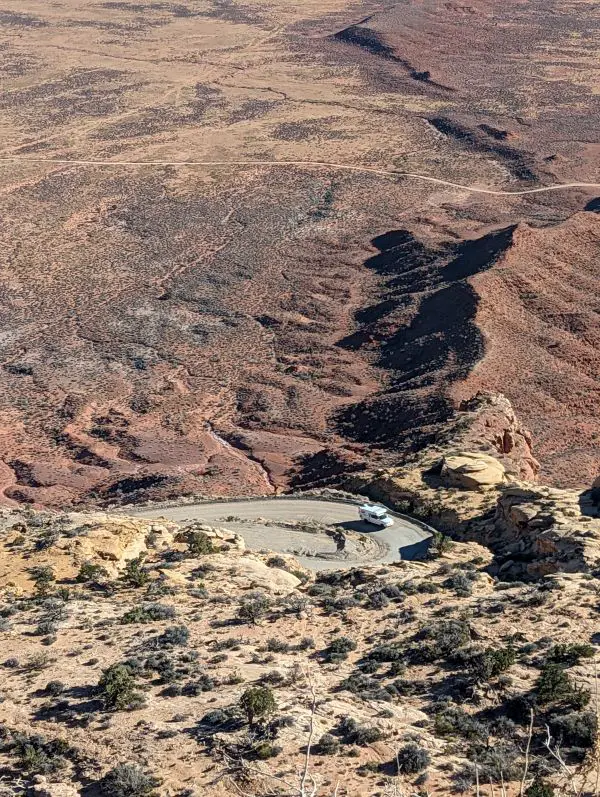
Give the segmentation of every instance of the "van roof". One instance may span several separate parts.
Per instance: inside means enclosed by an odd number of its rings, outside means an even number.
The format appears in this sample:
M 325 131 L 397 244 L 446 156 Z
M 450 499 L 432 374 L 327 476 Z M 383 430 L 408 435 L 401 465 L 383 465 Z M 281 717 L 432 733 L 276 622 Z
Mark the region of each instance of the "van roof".
M 363 504 L 360 508 L 372 514 L 381 515 L 387 515 L 387 510 L 383 507 L 377 505 Z

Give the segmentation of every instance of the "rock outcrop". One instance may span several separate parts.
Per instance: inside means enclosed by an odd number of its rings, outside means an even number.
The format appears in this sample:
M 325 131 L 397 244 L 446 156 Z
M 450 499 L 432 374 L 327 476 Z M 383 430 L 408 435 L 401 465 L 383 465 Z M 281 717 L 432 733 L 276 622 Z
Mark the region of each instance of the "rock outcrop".
M 489 531 L 486 541 L 495 551 L 500 574 L 508 572 L 513 576 L 538 577 L 557 572 L 589 572 L 600 566 L 600 519 L 589 492 L 582 493 L 572 490 L 561 490 L 522 483 L 512 485 L 502 490 L 498 499 L 495 515 L 488 525 Z
M 560 572 L 591 572 L 600 566 L 600 513 L 596 504 L 596 490 L 583 492 L 546 487 L 533 483 L 539 466 L 532 454 L 530 435 L 520 425 L 508 401 L 499 394 L 480 394 L 462 405 L 461 415 L 440 437 L 436 445 L 420 453 L 409 466 L 355 476 L 347 486 L 426 520 L 438 529 L 460 540 L 472 540 L 488 546 L 496 556 L 491 570 L 504 578 L 533 579 Z
M 449 486 L 466 488 L 470 490 L 475 489 L 487 489 L 494 488 L 506 482 L 506 471 L 504 466 L 495 458 L 482 453 L 463 452 L 444 457 L 441 472 L 441 480 Z

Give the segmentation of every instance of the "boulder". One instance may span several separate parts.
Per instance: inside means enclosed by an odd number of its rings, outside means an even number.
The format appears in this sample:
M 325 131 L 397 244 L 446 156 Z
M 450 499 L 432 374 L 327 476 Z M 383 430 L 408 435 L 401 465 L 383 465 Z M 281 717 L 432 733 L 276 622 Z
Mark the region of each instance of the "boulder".
M 226 581 L 230 587 L 235 587 L 235 591 L 249 589 L 264 591 L 277 595 L 286 595 L 295 590 L 301 583 L 300 579 L 286 570 L 270 567 L 258 559 L 248 555 L 233 558 L 229 555 L 215 554 L 210 557 L 211 570 L 211 583 L 216 583 L 219 571 L 226 576 Z
M 477 490 L 495 488 L 504 483 L 506 479 L 506 472 L 504 466 L 496 458 L 483 453 L 461 452 L 457 454 L 446 455 L 443 460 L 441 475 L 442 481 L 448 485 L 470 490 Z

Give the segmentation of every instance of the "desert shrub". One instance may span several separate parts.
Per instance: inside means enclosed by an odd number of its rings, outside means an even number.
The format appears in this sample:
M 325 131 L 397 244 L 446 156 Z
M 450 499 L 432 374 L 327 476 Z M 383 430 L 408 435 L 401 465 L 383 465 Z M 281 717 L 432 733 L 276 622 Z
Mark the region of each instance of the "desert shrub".
M 271 602 L 267 595 L 259 592 L 254 592 L 242 597 L 239 602 L 238 611 L 237 615 L 240 620 L 253 624 L 257 624 L 258 620 L 264 616 L 270 608 Z
M 85 583 L 93 581 L 100 581 L 106 579 L 109 575 L 107 570 L 99 564 L 95 564 L 91 562 L 86 562 L 82 564 L 76 577 L 76 581 L 79 583 Z
M 323 598 L 321 605 L 326 614 L 342 614 L 350 609 L 360 606 L 360 600 L 352 596 L 343 596 L 336 598 Z
M 595 741 L 597 734 L 597 719 L 595 714 L 590 711 L 583 711 L 562 714 L 552 718 L 550 722 L 550 727 L 552 734 L 559 742 L 562 746 L 586 748 L 592 747 Z
M 13 732 L 8 746 L 11 752 L 18 760 L 20 769 L 30 775 L 55 773 L 65 767 L 67 763 L 66 756 L 73 752 L 68 743 L 61 739 L 48 740 L 40 734 L 30 735 L 19 732 Z
M 463 710 L 460 706 L 449 705 L 438 712 L 435 716 L 434 725 L 436 734 L 440 736 L 459 736 L 471 740 L 476 740 L 485 742 L 489 736 L 489 728 L 483 723 Z
M 446 658 L 451 655 L 458 649 L 469 643 L 471 637 L 469 624 L 461 620 L 448 619 L 436 621 L 421 629 L 416 642 L 410 649 L 411 656 L 417 662 L 431 662 Z
M 58 624 L 49 617 L 42 617 L 35 630 L 34 634 L 41 636 L 52 635 L 56 633 L 58 629 Z
M 370 700 L 388 702 L 392 701 L 392 694 L 376 680 L 362 673 L 354 673 L 347 678 L 343 680 L 338 687 L 341 691 L 345 690 L 357 695 L 362 699 L 366 701 Z
M 48 594 L 52 585 L 57 579 L 51 566 L 36 566 L 29 569 L 29 573 L 33 580 L 36 593 L 38 596 L 42 597 Z
M 460 597 L 467 597 L 473 594 L 473 578 L 468 574 L 460 571 L 452 574 L 443 582 L 443 586 L 452 590 Z
M 394 662 L 402 660 L 403 656 L 403 649 L 397 645 L 382 644 L 377 646 L 366 654 L 365 658 L 371 661 L 380 662 Z
M 128 561 L 121 577 L 124 582 L 129 586 L 138 588 L 147 585 L 150 580 L 150 575 L 147 569 L 143 567 L 143 565 L 145 558 L 143 554 L 141 554 L 137 557 Z
M 120 620 L 120 624 L 139 623 L 147 623 L 155 621 L 161 621 L 174 618 L 176 613 L 174 607 L 158 603 L 150 603 L 134 607 L 123 615 Z
M 329 585 L 322 583 L 314 583 L 309 586 L 307 590 L 308 595 L 312 597 L 332 597 L 337 592 L 334 588 Z
M 368 599 L 368 607 L 376 610 L 380 610 L 386 608 L 390 604 L 390 600 L 387 596 L 383 591 L 380 591 L 369 594 Z
M 522 767 L 519 760 L 521 751 L 513 742 L 504 740 L 492 746 L 486 747 L 482 745 L 473 746 L 468 752 L 478 769 L 480 781 L 485 782 L 496 782 L 515 780 L 522 775 Z M 472 785 L 476 783 L 474 777 Z M 470 772 L 475 772 L 473 767 Z
M 262 675 L 260 679 L 262 683 L 269 684 L 273 686 L 281 686 L 285 681 L 285 676 L 280 672 L 276 670 L 272 670 Z
M 202 725 L 219 726 L 228 723 L 232 718 L 231 713 L 221 709 L 216 709 L 206 713 L 201 719 L 200 721 Z
M 214 553 L 215 549 L 214 545 L 210 537 L 205 533 L 201 531 L 191 531 L 186 534 L 186 540 L 188 547 L 188 552 L 190 556 L 195 557 Z
M 190 633 L 187 627 L 183 625 L 169 626 L 156 640 L 159 645 L 163 647 L 168 647 L 185 646 L 188 642 Z
M 475 679 L 486 681 L 498 676 L 516 662 L 516 651 L 510 647 L 495 649 L 489 648 L 484 650 L 474 647 L 468 647 L 457 650 L 450 658 L 450 662 L 464 666 Z
M 116 710 L 132 710 L 143 705 L 143 696 L 137 690 L 136 680 L 130 667 L 125 664 L 117 663 L 104 670 L 98 684 L 97 690 L 106 708 Z
M 551 662 L 545 665 L 536 683 L 537 701 L 543 705 L 555 702 L 563 701 L 573 706 L 583 708 L 589 701 L 590 693 L 576 686 L 561 665 Z
M 57 680 L 53 680 L 47 683 L 44 691 L 48 694 L 52 696 L 58 696 L 64 692 L 66 687 L 62 681 Z
M 278 746 L 274 745 L 270 742 L 265 740 L 259 742 L 254 745 L 251 751 L 251 757 L 261 760 L 266 760 L 270 758 L 275 757 L 282 752 L 282 748 Z
M 155 787 L 159 785 L 159 781 L 146 770 L 135 764 L 126 763 L 117 765 L 105 775 L 100 784 L 102 793 L 108 797 L 149 797 L 156 794 Z
M 270 556 L 266 563 L 268 567 L 282 569 L 286 569 L 286 561 L 283 557 L 279 556 Z
M 398 750 L 397 754 L 397 758 L 395 763 L 400 773 L 407 774 L 417 774 L 424 771 L 429 765 L 431 761 L 429 753 L 420 745 L 416 742 L 409 742 Z
M 339 752 L 340 744 L 338 739 L 331 734 L 325 733 L 320 738 L 315 748 L 315 752 L 320 755 L 333 755 Z
M 536 777 L 532 784 L 525 790 L 525 797 L 555 797 L 555 792 L 552 786 L 542 778 Z
M 376 673 L 381 667 L 381 663 L 376 661 L 366 660 L 362 662 L 359 662 L 360 671 L 368 675 Z
M 244 641 L 241 637 L 229 637 L 221 640 L 215 640 L 213 643 L 213 650 L 217 651 L 226 650 L 239 650 Z
M 366 746 L 382 739 L 383 735 L 380 729 L 375 726 L 362 725 L 356 722 L 353 718 L 346 716 L 340 722 L 338 726 L 338 731 L 341 736 L 344 744 L 355 744 L 361 746 Z
M 323 653 L 323 659 L 327 662 L 332 663 L 341 661 L 347 659 L 348 653 L 356 649 L 357 643 L 348 637 L 341 636 L 331 641 L 329 645 Z
M 205 692 L 212 691 L 218 683 L 206 673 L 203 673 L 192 682 L 189 683 L 183 688 L 182 693 L 187 696 L 197 696 Z
M 451 551 L 455 546 L 454 542 L 449 537 L 438 531 L 434 531 L 429 547 L 428 553 L 431 558 L 438 558 Z
M 273 713 L 276 709 L 276 703 L 274 695 L 272 691 L 269 687 L 251 687 L 246 689 L 240 698 L 240 707 L 246 716 L 249 725 L 252 727 L 257 719 L 264 719 Z
M 268 651 L 275 653 L 286 653 L 289 651 L 290 647 L 289 643 L 284 640 L 274 637 L 272 637 L 267 640 L 266 646 Z
M 304 651 L 315 648 L 315 641 L 313 637 L 307 636 L 302 638 L 301 638 L 297 645 L 297 650 Z
M 582 643 L 561 643 L 553 646 L 548 653 L 546 660 L 569 667 L 579 664 L 581 658 L 592 658 L 595 654 L 595 649 L 593 645 Z

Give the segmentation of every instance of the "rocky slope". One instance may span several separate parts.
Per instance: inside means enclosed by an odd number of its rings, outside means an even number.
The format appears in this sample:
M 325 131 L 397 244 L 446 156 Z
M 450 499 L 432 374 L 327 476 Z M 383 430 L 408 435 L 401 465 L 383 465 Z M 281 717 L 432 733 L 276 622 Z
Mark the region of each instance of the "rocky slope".
M 547 487 L 536 483 L 539 464 L 531 454 L 531 434 L 520 425 L 508 400 L 500 394 L 479 394 L 475 399 L 464 403 L 456 419 L 441 432 L 434 444 L 417 455 L 404 467 L 357 474 L 347 481 L 349 488 L 363 491 L 395 507 L 418 515 L 458 539 L 473 539 L 488 546 L 496 555 L 491 571 L 513 578 L 536 578 L 546 573 L 576 571 L 593 573 L 600 564 L 600 513 L 596 494 L 591 485 L 588 490 L 570 490 Z
M 476 768 L 488 784 L 508 783 L 509 794 L 517 793 L 523 776 L 527 787 L 555 783 L 557 796 L 570 780 L 581 785 L 593 779 L 593 747 L 597 731 L 595 716 L 586 706 L 593 683 L 598 587 L 595 578 L 563 573 L 529 586 L 488 575 L 489 551 L 471 542 L 438 551 L 436 560 L 309 576 L 291 558 L 250 553 L 227 532 L 197 527 L 179 528 L 112 516 L 22 514 L 4 512 L 2 558 L 13 561 L 13 574 L 2 574 L 3 645 L 0 674 L 2 738 L 0 748 L 0 783 L 11 784 L 6 794 L 42 797 L 226 795 L 239 790 L 255 796 L 281 792 L 301 795 L 303 771 L 322 797 L 412 792 L 426 787 L 428 795 L 475 794 Z M 544 744 L 546 723 L 566 759 L 565 771 L 557 771 Z M 268 707 L 249 722 L 243 708 L 249 691 L 269 697 Z M 527 770 L 524 755 L 528 739 L 529 704 L 535 709 Z M 492 796 L 487 784 L 477 794 Z
M 531 430 L 535 441 L 536 453 L 542 464 L 541 479 L 564 487 L 589 485 L 600 470 L 598 404 L 600 400 L 598 349 L 600 342 L 598 320 L 600 309 L 596 288 L 599 276 L 600 221 L 595 213 L 579 213 L 559 225 L 537 229 L 521 224 L 514 230 L 510 243 L 493 268 L 472 277 L 471 283 L 479 298 L 475 320 L 486 341 L 484 358 L 463 382 L 455 387 L 454 394 L 458 399 L 470 397 L 477 390 L 501 391 L 509 397 L 518 415 Z

